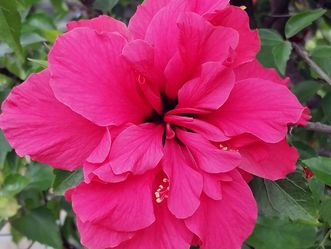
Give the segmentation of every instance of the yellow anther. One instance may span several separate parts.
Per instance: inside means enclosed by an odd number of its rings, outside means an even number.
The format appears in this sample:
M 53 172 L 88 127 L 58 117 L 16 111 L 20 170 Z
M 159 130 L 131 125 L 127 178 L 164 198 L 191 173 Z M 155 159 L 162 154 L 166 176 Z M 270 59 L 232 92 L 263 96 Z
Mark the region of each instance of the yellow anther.
M 248 8 L 244 5 L 243 5 L 239 7 L 243 10 L 246 10 Z

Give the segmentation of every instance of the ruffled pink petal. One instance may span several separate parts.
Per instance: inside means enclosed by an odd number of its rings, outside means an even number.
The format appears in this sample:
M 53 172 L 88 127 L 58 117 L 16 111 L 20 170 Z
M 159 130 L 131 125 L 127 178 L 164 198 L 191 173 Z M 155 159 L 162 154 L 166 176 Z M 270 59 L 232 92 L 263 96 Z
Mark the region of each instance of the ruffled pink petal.
M 247 133 L 252 134 L 266 142 L 273 143 L 279 142 L 285 138 L 289 124 L 296 124 L 300 119 L 304 108 L 298 101 L 296 97 L 292 94 L 288 88 L 279 84 L 272 84 L 268 81 L 255 78 L 256 79 L 248 79 L 237 82 L 228 100 L 218 111 L 207 116 L 206 120 L 218 126 L 228 136 L 234 136 Z
M 106 129 L 99 127 L 77 114 L 61 103 L 55 98 L 49 84 L 50 77 L 47 69 L 37 74 L 33 74 L 22 84 L 14 88 L 3 104 L 0 122 L 0 126 L 9 142 L 16 151 L 18 155 L 23 156 L 28 155 L 34 160 L 60 168 L 68 170 L 72 170 L 82 165 L 88 156 L 98 145 L 106 132 Z
M 111 161 L 110 161 L 112 169 L 115 174 L 121 174 L 127 172 L 131 172 L 135 174 L 141 174 L 156 167 L 163 155 L 163 147 L 162 142 L 163 132 L 164 128 L 160 125 L 148 124 L 137 125 L 131 126 L 118 135 L 112 146 L 110 154 Z
M 67 23 L 67 27 L 68 31 L 77 28 L 85 27 L 93 29 L 99 32 L 117 32 L 127 38 L 129 36 L 128 34 L 128 30 L 126 26 L 123 22 L 117 20 L 109 16 L 105 15 L 100 15 L 98 17 L 86 20 L 72 21 Z
M 240 168 L 254 175 L 272 180 L 276 180 L 281 179 L 286 177 L 286 175 L 296 170 L 296 163 L 299 155 L 295 148 L 289 146 L 286 142 L 286 140 L 273 144 L 266 143 L 257 139 L 250 144 L 243 146 L 237 148 L 242 156 L 242 161 L 240 165 Z M 240 140 L 240 137 L 239 137 L 234 140 Z M 229 143 L 231 147 L 231 140 Z
M 122 56 L 122 50 L 126 42 L 123 37 L 115 33 L 98 33 L 94 30 L 87 28 L 79 28 L 71 31 L 60 36 L 56 41 L 49 55 L 49 66 L 52 78 L 50 83 L 56 97 L 62 102 L 81 115 L 98 124 L 104 126 L 113 124 L 118 125 L 128 122 L 142 122 L 147 115 L 151 112 L 151 108 L 140 95 L 136 77 L 132 70 Z
M 88 162 L 93 163 L 103 163 L 109 154 L 111 145 L 111 137 L 109 131 L 107 127 L 104 135 L 99 144 L 92 152 L 87 159 Z
M 254 61 L 243 64 L 235 68 L 234 70 L 236 77 L 236 81 L 240 81 L 245 79 L 254 78 L 258 76 L 261 79 L 267 80 L 271 82 L 287 86 L 289 82 L 289 78 L 284 79 L 279 76 L 277 72 L 274 68 L 266 68 L 261 65 L 257 60 L 254 60 Z
M 196 167 L 186 148 L 180 145 L 173 139 L 166 141 L 164 154 L 164 158 L 162 162 L 162 167 L 169 179 L 170 187 L 168 203 L 169 210 L 178 218 L 183 219 L 192 215 L 198 209 L 200 202 L 200 197 L 203 186 L 203 178 L 194 168 Z
M 230 28 L 220 27 L 215 27 L 213 26 L 203 18 L 197 14 L 191 12 L 187 12 L 180 15 L 177 22 L 177 25 L 179 29 L 179 39 L 178 43 L 179 49 L 179 54 L 176 54 L 169 62 L 165 70 L 165 74 L 168 82 L 166 92 L 168 96 L 173 97 L 177 95 L 177 91 L 187 80 L 192 78 L 200 69 L 201 65 L 207 62 L 218 62 L 222 64 L 229 55 L 230 49 L 234 49 L 238 43 L 238 33 L 234 30 Z
M 170 124 L 171 124 L 186 128 L 198 133 L 207 139 L 211 141 L 219 142 L 228 140 L 229 138 L 228 137 L 224 135 L 224 132 L 214 125 L 203 120 L 198 119 L 190 117 L 181 116 L 173 115 L 169 115 L 165 116 L 164 121 Z
M 257 31 L 251 31 L 249 25 L 249 17 L 245 11 L 238 7 L 229 5 L 228 7 L 221 11 L 215 12 L 209 19 L 212 24 L 216 26 L 220 26 L 229 27 L 234 29 L 238 31 L 239 35 L 239 44 L 235 50 L 235 54 L 232 63 L 233 66 L 237 66 L 244 63 L 255 60 L 256 55 L 260 48 L 260 43 Z
M 190 247 L 190 243 L 193 237 L 193 235 L 185 226 L 183 221 L 175 218 L 169 211 L 166 204 L 162 204 L 155 208 L 156 217 L 156 221 L 149 227 L 141 231 L 137 232 L 135 236 L 130 240 L 121 244 L 120 246 L 114 249 L 173 249 L 187 249 Z
M 157 60 L 154 54 L 154 48 L 149 44 L 143 40 L 134 40 L 126 45 L 123 50 L 123 54 L 127 61 L 131 64 L 133 68 L 147 80 L 150 85 L 151 83 L 151 89 L 159 92 L 163 90 L 164 86 L 164 78 L 163 71 L 160 71 L 156 66 L 155 60 Z
M 185 7 L 184 3 L 178 5 L 170 4 L 163 8 L 158 12 L 155 15 L 151 21 L 146 32 L 145 41 L 152 45 L 154 48 L 154 52 L 156 67 L 159 71 L 163 72 L 170 59 L 173 57 L 178 49 L 177 38 L 179 31 L 176 24 L 176 20 Z M 162 32 L 159 31 L 162 30 Z
M 144 39 L 146 31 L 150 24 L 154 16 L 163 8 L 171 2 L 171 0 L 145 0 L 142 5 L 138 6 L 138 7 L 135 14 L 134 14 L 130 20 L 129 25 L 129 29 L 132 34 L 134 39 Z
M 115 175 L 111 167 L 109 160 L 106 161 L 102 163 L 93 163 L 85 162 L 83 166 L 84 180 L 85 183 L 89 183 L 94 180 L 100 180 L 106 183 L 116 183 L 124 181 L 128 178 L 129 174 L 130 173 L 119 174 L 121 175 Z
M 117 246 L 124 241 L 128 240 L 133 237 L 134 233 L 130 232 L 118 232 L 113 230 L 113 229 L 106 226 L 100 222 L 101 223 L 83 222 L 77 217 L 77 227 L 79 232 L 82 245 L 83 245 L 90 249 L 99 249 L 112 248 Z
M 240 249 L 243 243 L 251 233 L 254 227 L 257 215 L 257 209 L 255 201 L 250 189 L 246 183 L 237 172 L 231 182 L 222 182 L 222 199 L 217 201 L 211 199 L 205 196 L 202 196 L 200 206 L 196 213 L 185 221 L 188 228 L 199 237 L 202 243 L 200 247 L 202 249 L 213 249 L 217 248 L 228 249 Z
M 91 222 L 95 223 L 106 222 L 111 229 L 118 231 L 123 231 L 127 232 L 136 231 L 150 226 L 155 220 L 153 208 L 152 191 L 152 185 L 153 177 L 151 174 L 147 174 L 141 177 L 132 177 L 124 182 L 108 184 L 97 181 L 93 181 L 89 184 L 83 183 L 77 186 L 75 190 L 72 194 L 72 204 L 74 212 L 82 222 Z
M 191 11 L 195 12 L 201 15 L 207 16 L 211 14 L 216 13 L 220 11 L 226 7 L 229 3 L 229 0 L 203 0 L 205 1 L 197 0 L 185 0 L 190 7 Z
M 199 167 L 203 170 L 209 173 L 218 173 L 227 172 L 232 170 L 239 165 L 241 161 L 241 157 L 239 152 L 233 151 L 226 151 L 219 148 L 221 147 L 217 147 L 199 134 L 195 133 L 187 132 L 183 130 L 177 129 L 176 132 L 177 137 L 188 147 Z
M 233 87 L 235 82 L 234 75 L 232 71 L 224 67 L 218 63 L 205 63 L 202 68 L 202 72 L 200 78 L 195 79 L 188 82 L 179 90 L 178 95 L 178 100 L 179 102 L 177 108 L 192 108 L 212 110 L 216 110 L 222 106 L 228 98 Z
M 204 183 L 203 188 L 203 192 L 210 198 L 216 200 L 221 200 L 222 198 L 222 192 L 220 178 L 218 175 L 212 174 L 202 173 L 203 175 L 203 179 Z

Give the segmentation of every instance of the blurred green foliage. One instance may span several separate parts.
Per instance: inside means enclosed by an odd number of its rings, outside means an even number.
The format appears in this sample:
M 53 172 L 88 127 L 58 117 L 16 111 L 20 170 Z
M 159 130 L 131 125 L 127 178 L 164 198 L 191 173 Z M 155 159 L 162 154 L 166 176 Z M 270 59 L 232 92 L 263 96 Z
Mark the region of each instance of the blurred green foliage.
M 251 186 L 259 205 L 259 217 L 255 231 L 242 249 L 311 249 L 316 248 L 331 249 L 331 136 L 313 127 L 309 129 L 293 127 L 288 137 L 289 142 L 299 150 L 301 156 L 298 163 L 297 172 L 280 181 L 275 182 L 259 179 L 253 179 Z M 260 28 L 261 48 L 258 58 L 266 67 L 275 67 L 282 76 L 291 76 L 290 86 L 301 101 L 310 107 L 313 121 L 331 125 L 331 88 L 316 70 L 294 49 L 293 44 L 300 47 L 330 79 L 331 73 L 331 14 L 327 4 L 322 1 L 301 0 L 297 1 L 292 0 L 284 13 L 275 13 L 274 6 L 275 1 L 259 0 L 254 6 L 248 9 L 252 22 Z M 20 158 L 16 156 L 0 131 L 0 231 L 5 224 L 10 223 L 13 241 L 17 243 L 24 237 L 57 249 L 66 248 L 81 248 L 71 207 L 62 196 L 65 190 L 78 183 L 82 178 L 81 171 L 69 172 L 52 169 L 48 166 L 33 162 L 28 158 Z M 57 36 L 66 30 L 65 25 L 68 20 L 92 17 L 103 13 L 111 15 L 126 22 L 134 12 L 139 1 L 126 0 L 0 0 L 0 103 L 4 100 L 11 88 L 25 80 L 29 74 L 40 71 L 47 66 L 47 54 Z M 236 1 L 239 5 L 250 1 Z M 309 170 L 313 172 L 312 178 Z

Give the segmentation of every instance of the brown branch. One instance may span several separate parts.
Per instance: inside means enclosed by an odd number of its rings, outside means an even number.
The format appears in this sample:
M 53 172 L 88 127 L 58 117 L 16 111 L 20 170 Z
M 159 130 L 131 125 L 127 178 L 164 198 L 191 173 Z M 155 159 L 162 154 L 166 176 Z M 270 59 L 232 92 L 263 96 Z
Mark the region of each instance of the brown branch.
M 326 73 L 308 56 L 307 52 L 302 49 L 301 46 L 295 43 L 292 43 L 293 47 L 296 52 L 309 66 L 315 70 L 315 71 L 320 77 L 322 79 L 328 84 L 331 86 L 331 79 L 328 75 L 327 73 Z
M 329 125 L 324 124 L 319 122 L 307 122 L 307 125 L 305 127 L 307 130 L 319 132 L 324 133 L 331 134 L 331 126 Z

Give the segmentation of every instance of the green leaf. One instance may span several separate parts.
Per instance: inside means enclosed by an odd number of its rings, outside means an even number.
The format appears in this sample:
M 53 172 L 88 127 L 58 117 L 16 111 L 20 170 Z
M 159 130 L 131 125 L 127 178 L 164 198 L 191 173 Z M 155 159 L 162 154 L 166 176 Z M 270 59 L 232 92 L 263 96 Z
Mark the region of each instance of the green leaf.
M 18 218 L 11 220 L 11 225 L 18 231 L 29 239 L 47 245 L 51 246 L 55 248 L 62 248 L 62 245 L 58 226 L 56 225 L 56 221 L 54 217 L 50 211 L 45 207 L 40 207 L 33 210 Z
M 262 215 L 272 217 L 277 217 L 285 219 L 290 219 L 294 221 L 298 220 L 307 223 L 315 225 L 319 223 L 317 219 L 318 213 L 317 209 L 307 182 L 299 171 L 290 175 L 285 179 L 274 182 L 272 181 L 260 179 L 255 179 L 251 182 L 251 186 L 259 207 L 259 213 Z
M 283 39 L 280 34 L 273 30 L 269 29 L 260 29 L 259 31 L 259 35 L 260 39 L 262 42 L 262 46 L 276 46 L 281 42 L 283 42 Z
M 119 0 L 96 0 L 95 2 L 94 0 L 93 7 L 94 9 L 104 11 L 102 12 L 107 12 L 111 11 L 113 7 L 117 4 Z
M 331 226 L 331 198 L 324 200 L 322 203 L 320 212 L 321 218 Z
M 312 24 L 313 22 L 317 20 L 321 17 L 326 13 L 326 10 L 322 9 L 317 9 L 315 10 L 308 10 L 301 13 L 295 15 L 290 18 L 286 24 L 285 29 L 285 34 L 287 38 L 293 37 L 295 35 L 305 28 Z
M 292 223 L 288 220 L 284 220 L 268 218 L 264 217 L 258 219 L 254 232 L 248 240 L 247 243 L 252 246 L 256 249 L 305 249 L 309 248 L 314 245 L 316 238 L 316 229 L 312 226 L 304 224 Z
M 318 155 L 316 151 L 308 144 L 303 141 L 297 140 L 295 141 L 292 142 L 292 143 L 296 148 L 299 152 L 300 156 L 301 161 L 302 160 L 310 158 L 315 157 Z
M 0 0 L 0 35 L 1 33 L 0 39 L 1 39 L 9 45 L 16 53 L 19 57 L 19 58 L 24 59 L 23 52 L 20 42 L 21 22 L 21 20 L 20 15 L 17 10 L 16 5 L 16 1 L 12 0 L 11 1 L 5 0 Z
M 28 60 L 42 67 L 43 68 L 47 68 L 48 66 L 48 62 L 46 60 L 42 60 L 36 59 L 28 58 Z
M 331 158 L 323 157 L 315 157 L 317 158 L 313 158 L 305 160 L 303 162 L 315 175 L 315 176 L 326 184 L 331 186 Z
M 56 169 L 54 170 L 55 178 L 53 184 L 53 189 L 55 194 L 59 195 L 63 195 L 66 190 L 70 188 L 75 186 L 81 182 L 83 178 L 82 171 L 78 169 L 72 172 Z
M 301 102 L 305 102 L 309 101 L 312 96 L 317 93 L 320 88 L 321 88 L 321 84 L 319 82 L 311 80 L 306 80 L 308 81 L 303 81 L 296 85 L 294 87 L 292 90 L 299 99 Z
M 259 35 L 261 42 L 261 49 L 257 57 L 262 64 L 266 67 L 276 67 L 281 74 L 284 75 L 286 70 L 287 62 L 290 56 L 292 49 L 292 45 L 288 42 L 283 40 L 283 38 L 275 31 L 267 29 L 259 29 Z
M 46 190 L 51 187 L 52 183 L 54 179 L 53 169 L 50 167 L 46 165 L 37 163 L 32 163 L 34 164 L 30 164 L 27 168 L 27 171 L 25 175 L 28 178 L 30 182 L 26 189 L 35 189 L 39 191 L 43 191 Z
M 6 177 L 4 181 L 3 186 L 2 192 L 7 196 L 13 196 L 19 193 L 28 185 L 29 181 L 27 178 L 21 175 L 17 174 L 11 174 Z
M 9 218 L 15 215 L 17 212 L 19 208 L 19 206 L 15 198 L 11 197 L 0 196 L 0 220 L 3 219 Z
M 325 115 L 325 116 L 329 123 L 331 123 L 331 92 L 330 92 L 322 99 L 321 103 L 322 105 L 322 109 Z
M 6 157 L 7 153 L 11 151 L 11 148 L 4 136 L 2 131 L 0 129 L 0 169 L 4 168 L 3 167 L 4 161 Z
M 314 49 L 311 52 L 311 54 L 312 58 L 321 69 L 329 75 L 331 75 L 331 46 L 328 46 L 324 45 L 322 46 L 318 46 Z M 314 74 L 316 74 L 314 70 L 312 68 L 311 71 L 314 72 Z M 315 77 L 317 76 L 312 75 Z
M 285 71 L 287 66 L 288 59 L 289 60 L 292 49 L 292 46 L 290 42 L 283 42 L 279 44 L 272 49 L 272 53 L 274 57 L 275 64 L 277 68 L 282 75 L 285 75 Z

